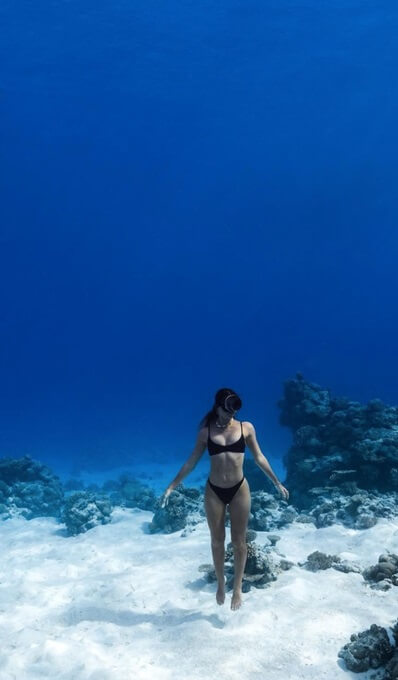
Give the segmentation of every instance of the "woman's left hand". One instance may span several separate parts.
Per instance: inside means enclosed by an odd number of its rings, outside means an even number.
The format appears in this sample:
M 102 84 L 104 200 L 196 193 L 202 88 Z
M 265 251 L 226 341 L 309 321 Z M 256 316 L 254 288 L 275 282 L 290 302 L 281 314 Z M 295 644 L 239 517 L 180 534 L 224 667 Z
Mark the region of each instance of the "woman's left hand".
M 275 485 L 276 487 L 279 492 L 286 501 L 289 499 L 289 491 L 279 482 L 276 484 Z

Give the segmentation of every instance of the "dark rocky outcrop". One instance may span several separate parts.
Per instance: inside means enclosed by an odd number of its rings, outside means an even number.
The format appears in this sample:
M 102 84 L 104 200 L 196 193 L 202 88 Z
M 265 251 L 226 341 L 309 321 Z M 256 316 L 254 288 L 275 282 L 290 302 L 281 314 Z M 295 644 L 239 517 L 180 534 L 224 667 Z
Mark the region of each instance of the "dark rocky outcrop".
M 341 659 L 343 659 L 348 670 L 356 672 L 363 672 L 385 666 L 385 672 L 383 676 L 383 680 L 392 680 L 397 677 L 396 672 L 398 661 L 398 656 L 396 647 L 391 644 L 387 630 L 383 627 L 372 624 L 370 628 L 357 634 L 351 634 L 349 643 L 345 644 L 338 654 Z M 397 643 L 397 630 L 398 622 L 391 631 Z
M 101 524 L 108 524 L 111 520 L 112 506 L 108 498 L 94 495 L 93 493 L 86 491 L 77 491 L 69 496 L 66 500 L 62 515 L 62 521 L 66 524 L 68 535 L 73 536 L 87 531 Z
M 289 506 L 287 502 L 276 498 L 276 495 L 263 491 L 256 491 L 251 493 L 251 514 L 249 520 L 249 528 L 258 531 L 271 531 L 276 530 L 291 523 L 296 520 L 298 516 L 298 512 L 293 506 Z
M 333 568 L 339 571 L 346 573 L 352 572 L 357 573 L 361 572 L 360 566 L 341 559 L 338 555 L 330 555 L 323 553 L 320 551 L 315 551 L 308 555 L 306 561 L 297 563 L 298 565 L 303 567 L 310 571 L 317 572 L 315 571 L 330 569 L 328 568 Z
M 199 490 L 191 488 L 185 488 L 181 483 L 170 495 L 167 505 L 163 509 L 158 499 L 153 518 L 149 526 L 150 533 L 160 532 L 169 533 L 192 527 L 204 519 L 203 498 Z
M 398 586 L 398 554 L 387 552 L 380 555 L 377 564 L 363 570 L 362 574 L 365 580 L 369 583 L 372 589 L 387 590 L 394 586 Z

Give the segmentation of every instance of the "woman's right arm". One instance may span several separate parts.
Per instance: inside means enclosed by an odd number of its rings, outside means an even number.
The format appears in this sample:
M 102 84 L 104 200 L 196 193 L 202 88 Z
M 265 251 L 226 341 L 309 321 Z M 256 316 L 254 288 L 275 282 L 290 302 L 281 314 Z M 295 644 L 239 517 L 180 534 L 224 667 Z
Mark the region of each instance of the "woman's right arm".
M 207 446 L 206 432 L 207 432 L 206 428 L 201 428 L 198 434 L 195 446 L 190 456 L 181 468 L 176 476 L 168 486 L 166 490 L 162 496 L 160 501 L 161 507 L 165 507 L 167 504 L 171 493 L 194 468 L 199 460 L 202 456 Z

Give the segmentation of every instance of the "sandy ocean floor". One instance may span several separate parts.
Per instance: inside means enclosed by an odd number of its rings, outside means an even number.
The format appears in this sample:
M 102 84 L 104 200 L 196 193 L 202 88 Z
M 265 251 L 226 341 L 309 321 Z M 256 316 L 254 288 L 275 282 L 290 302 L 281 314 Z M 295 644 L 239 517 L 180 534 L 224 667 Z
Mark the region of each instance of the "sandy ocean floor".
M 207 583 L 198 567 L 211 561 L 208 527 L 205 520 L 184 538 L 180 532 L 168 535 L 147 533 L 152 512 L 119 508 L 114 510 L 112 522 L 75 537 L 66 537 L 64 527 L 51 518 L 28 520 L 15 518 L 0 523 L 2 555 L 0 566 L 0 680 L 33 680 L 37 678 L 64 680 L 114 680 L 121 678 L 138 680 L 199 679 L 216 676 L 218 680 L 284 680 L 289 677 L 308 680 L 371 677 L 346 671 L 337 654 L 353 632 L 363 631 L 373 623 L 387 627 L 398 617 L 398 587 L 385 592 L 369 589 L 360 573 L 347 574 L 331 569 L 314 573 L 296 566 L 283 573 L 267 589 L 253 589 L 245 595 L 242 608 L 234 613 L 230 608 L 230 593 L 222 607 L 215 602 L 215 585 Z M 337 525 L 321 529 L 297 523 L 277 532 L 281 537 L 276 547 L 289 561 L 303 561 L 314 549 L 336 554 L 366 567 L 376 562 L 380 553 L 386 550 L 396 551 L 398 544 L 398 521 L 380 520 L 376 526 L 364 531 L 357 531 Z M 264 544 L 266 534 L 258 531 L 257 544 Z

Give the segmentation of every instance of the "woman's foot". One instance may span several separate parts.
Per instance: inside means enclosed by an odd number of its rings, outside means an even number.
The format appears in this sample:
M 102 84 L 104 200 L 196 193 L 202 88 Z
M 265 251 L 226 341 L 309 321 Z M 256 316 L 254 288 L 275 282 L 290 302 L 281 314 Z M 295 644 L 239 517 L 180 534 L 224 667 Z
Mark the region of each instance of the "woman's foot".
M 242 595 L 241 591 L 234 591 L 232 596 L 231 603 L 231 610 L 235 610 L 241 607 L 242 603 Z
M 224 585 L 219 585 L 217 590 L 216 597 L 217 604 L 221 605 L 224 604 L 225 598 L 225 590 Z

